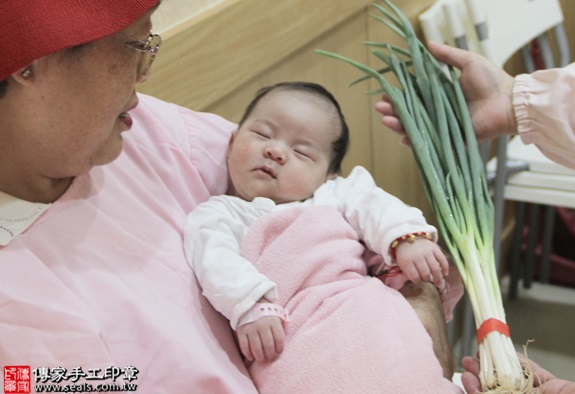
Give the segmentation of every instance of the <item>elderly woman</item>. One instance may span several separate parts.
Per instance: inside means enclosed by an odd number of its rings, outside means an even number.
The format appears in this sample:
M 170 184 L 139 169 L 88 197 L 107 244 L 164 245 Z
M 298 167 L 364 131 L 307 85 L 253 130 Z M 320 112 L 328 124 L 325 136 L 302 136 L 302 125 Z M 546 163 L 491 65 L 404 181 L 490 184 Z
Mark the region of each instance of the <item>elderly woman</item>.
M 160 46 L 160 37 L 151 33 L 150 17 L 159 0 L 127 0 L 69 1 L 64 8 L 49 0 L 34 1 L 8 0 L 0 2 L 0 23 L 6 33 L 1 41 L 0 88 L 0 336 L 0 361 L 5 369 L 5 388 L 28 382 L 32 384 L 135 384 L 143 393 L 228 392 L 256 392 L 235 347 L 227 322 L 205 301 L 184 256 L 181 231 L 188 212 L 212 195 L 225 193 L 228 184 L 225 157 L 227 143 L 235 125 L 214 115 L 198 113 L 135 93 L 136 84 L 145 80 Z M 428 307 L 439 298 L 424 288 L 423 295 L 414 297 L 424 320 L 442 331 L 441 311 Z

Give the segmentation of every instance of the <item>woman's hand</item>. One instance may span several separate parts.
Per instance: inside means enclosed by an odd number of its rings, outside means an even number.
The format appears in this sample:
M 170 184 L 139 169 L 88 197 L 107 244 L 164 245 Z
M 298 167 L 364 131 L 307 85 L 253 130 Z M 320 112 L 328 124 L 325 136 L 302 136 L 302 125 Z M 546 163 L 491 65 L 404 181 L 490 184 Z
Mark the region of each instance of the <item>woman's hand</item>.
M 575 393 L 575 383 L 560 379 L 558 379 L 552 374 L 531 360 L 526 360 L 522 354 L 518 354 L 520 359 L 531 371 L 534 381 L 534 388 L 540 388 L 539 394 L 571 394 Z M 480 366 L 479 359 L 468 356 L 463 358 L 462 365 L 465 370 L 462 376 L 462 382 L 467 393 L 472 394 L 481 392 L 479 373 Z
M 428 46 L 430 51 L 439 61 L 453 66 L 461 71 L 459 80 L 467 102 L 478 140 L 487 140 L 503 134 L 517 134 L 517 125 L 514 114 L 512 102 L 513 86 L 514 78 L 479 54 L 437 43 L 430 42 Z M 390 129 L 403 135 L 402 142 L 408 144 L 403 127 L 388 98 L 384 95 L 381 102 L 376 103 L 376 110 L 383 115 L 382 123 Z

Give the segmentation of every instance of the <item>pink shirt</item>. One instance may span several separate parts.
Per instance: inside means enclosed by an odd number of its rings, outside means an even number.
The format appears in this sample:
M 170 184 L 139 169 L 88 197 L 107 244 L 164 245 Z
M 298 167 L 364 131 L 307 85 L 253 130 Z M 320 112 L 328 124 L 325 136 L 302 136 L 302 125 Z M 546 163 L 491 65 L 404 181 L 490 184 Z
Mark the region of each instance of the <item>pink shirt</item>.
M 228 323 L 205 300 L 183 254 L 182 231 L 187 215 L 197 204 L 225 191 L 227 184 L 225 157 L 229 136 L 236 126 L 214 115 L 197 113 L 141 95 L 140 104 L 132 113 L 134 124 L 131 131 L 124 134 L 124 152 L 111 164 L 94 168 L 88 175 L 77 177 L 65 195 L 53 204 L 29 227 L 5 246 L 0 247 L 0 366 L 29 366 L 33 369 L 64 367 L 69 373 L 78 367 L 89 376 L 98 368 L 102 377 L 110 367 L 127 372 L 133 366 L 139 371 L 133 381 L 141 393 L 201 393 L 256 392 L 234 345 Z M 83 378 L 76 383 L 113 384 L 113 379 L 88 381 Z M 129 381 L 124 373 L 114 381 L 120 386 Z M 0 218 L 7 212 L 7 207 L 0 204 Z M 59 384 L 74 384 L 69 376 Z M 4 228 L 18 221 L 13 217 Z
M 569 167 L 575 168 L 575 63 L 566 67 L 558 69 L 541 70 L 531 74 L 522 74 L 515 78 L 513 103 L 518 126 L 518 130 L 523 142 L 527 144 L 533 143 L 550 159 Z

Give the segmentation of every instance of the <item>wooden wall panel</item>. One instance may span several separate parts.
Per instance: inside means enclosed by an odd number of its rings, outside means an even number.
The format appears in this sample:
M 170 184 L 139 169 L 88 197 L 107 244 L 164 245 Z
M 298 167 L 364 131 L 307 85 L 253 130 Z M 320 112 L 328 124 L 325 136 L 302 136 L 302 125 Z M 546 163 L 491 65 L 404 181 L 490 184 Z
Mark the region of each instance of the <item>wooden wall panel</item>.
M 381 117 L 374 111 L 372 115 L 373 151 L 374 162 L 373 173 L 377 183 L 390 193 L 399 197 L 408 204 L 420 208 L 430 223 L 437 225 L 423 188 L 411 150 L 407 147 L 400 144 L 400 137 L 381 126 Z M 371 41 L 388 41 L 396 45 L 405 46 L 403 40 L 394 35 L 390 35 L 389 30 L 372 18 L 368 18 L 368 36 Z M 421 36 L 417 16 L 432 4 L 435 0 L 421 0 L 401 2 L 400 8 L 410 19 L 417 33 Z M 374 68 L 380 68 L 381 64 L 372 55 L 370 65 Z
M 363 62 L 373 62 L 368 48 L 362 44 L 365 40 L 373 40 L 397 42 L 397 38 L 386 28 L 371 18 L 370 0 L 292 0 L 285 2 L 266 0 L 228 0 L 163 33 L 164 43 L 154 67 L 154 74 L 150 80 L 139 87 L 139 91 L 197 110 L 217 113 L 233 121 L 238 121 L 246 105 L 260 87 L 277 82 L 289 80 L 306 80 L 320 83 L 327 87 L 340 101 L 352 132 L 350 152 L 344 164 L 345 174 L 355 165 L 363 165 L 371 171 L 379 185 L 411 205 L 421 207 L 428 218 L 433 222 L 410 150 L 399 144 L 399 138 L 383 127 L 373 107 L 377 98 L 365 94 L 375 86 L 365 83 L 349 87 L 349 83 L 362 74 L 345 63 L 317 55 L 313 51 L 318 48 L 335 52 Z M 404 0 L 396 3 L 415 22 L 418 14 L 430 4 L 433 0 Z
M 365 8 L 369 1 L 361 0 L 342 0 L 335 2 L 328 0 L 298 0 L 282 1 L 260 0 L 229 0 L 189 20 L 166 34 L 166 39 L 157 63 L 154 78 L 142 86 L 142 90 L 160 97 L 170 97 L 179 103 L 193 108 L 204 109 L 268 69 L 292 56 L 301 48 Z
M 247 104 L 258 89 L 264 86 L 282 81 L 295 80 L 312 81 L 323 85 L 334 94 L 340 103 L 350 128 L 352 136 L 349 152 L 343 166 L 344 173 L 348 173 L 354 165 L 362 165 L 369 169 L 373 168 L 371 153 L 371 135 L 369 127 L 369 121 L 372 110 L 369 97 L 365 93 L 365 87 L 349 88 L 349 83 L 359 75 L 355 70 L 341 62 L 333 60 L 314 53 L 315 49 L 322 49 L 340 53 L 345 53 L 354 58 L 366 62 L 366 50 L 359 44 L 365 39 L 366 29 L 364 12 L 360 12 L 350 18 L 331 32 L 311 41 L 281 62 L 248 81 L 229 95 L 208 106 L 207 111 L 225 115 L 228 119 L 238 122 Z

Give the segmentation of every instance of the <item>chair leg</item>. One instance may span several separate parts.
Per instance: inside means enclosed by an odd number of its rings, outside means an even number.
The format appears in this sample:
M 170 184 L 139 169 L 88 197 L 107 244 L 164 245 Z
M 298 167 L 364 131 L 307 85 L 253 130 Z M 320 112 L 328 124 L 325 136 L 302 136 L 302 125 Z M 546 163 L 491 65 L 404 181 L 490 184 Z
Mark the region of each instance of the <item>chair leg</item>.
M 524 288 L 529 289 L 533 283 L 533 279 L 535 262 L 535 252 L 537 245 L 537 240 L 538 230 L 540 225 L 539 221 L 541 206 L 537 204 L 531 204 L 530 209 L 530 221 L 529 228 L 526 251 L 526 261 L 523 279 Z
M 472 349 L 474 345 L 476 336 L 475 329 L 475 319 L 473 313 L 472 306 L 469 297 L 465 296 L 465 301 L 463 313 L 463 322 L 462 345 L 462 356 L 468 355 L 475 354 L 476 349 Z
M 542 240 L 542 254 L 539 275 L 539 281 L 543 283 L 549 283 L 551 263 L 551 253 L 552 241 L 554 232 L 555 212 L 556 210 L 554 206 L 545 206 L 545 213 Z
M 501 257 L 501 242 L 504 217 L 505 201 L 504 195 L 505 185 L 508 175 L 507 152 L 508 136 L 503 136 L 498 138 L 497 143 L 497 164 L 495 180 L 493 201 L 494 211 L 494 237 L 493 241 L 494 255 L 497 273 L 501 273 L 501 265 L 500 261 Z
M 515 205 L 516 226 L 514 232 L 514 236 L 512 241 L 512 245 L 510 259 L 510 275 L 508 297 L 511 299 L 516 299 L 518 294 L 518 285 L 521 275 L 521 265 L 520 261 L 523 232 L 525 209 L 525 203 L 521 202 L 516 202 Z

